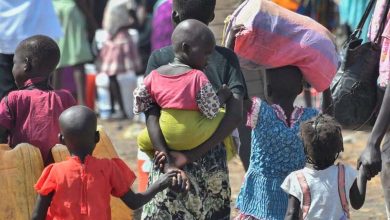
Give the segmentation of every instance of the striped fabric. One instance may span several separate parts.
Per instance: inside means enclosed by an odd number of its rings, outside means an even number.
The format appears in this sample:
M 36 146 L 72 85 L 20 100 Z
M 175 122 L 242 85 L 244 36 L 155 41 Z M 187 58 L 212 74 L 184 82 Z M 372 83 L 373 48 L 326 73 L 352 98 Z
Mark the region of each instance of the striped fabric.
M 320 92 L 328 88 L 339 66 L 339 59 L 334 41 L 334 36 L 324 27 L 312 19 L 290 11 L 268 0 L 245 0 L 233 14 L 227 28 L 226 32 L 236 25 L 242 24 L 246 27 L 237 34 L 235 44 L 234 50 L 242 61 L 245 61 L 241 63 L 254 63 L 269 68 L 275 68 L 290 65 L 297 66 L 302 72 L 307 82 L 311 84 L 316 90 Z

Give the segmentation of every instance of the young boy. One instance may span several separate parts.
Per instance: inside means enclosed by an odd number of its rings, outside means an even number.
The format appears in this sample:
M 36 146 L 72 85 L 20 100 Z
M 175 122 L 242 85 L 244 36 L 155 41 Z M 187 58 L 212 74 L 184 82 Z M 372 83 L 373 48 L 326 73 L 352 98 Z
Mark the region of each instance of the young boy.
M 118 158 L 110 159 L 97 159 L 91 155 L 100 137 L 97 131 L 97 119 L 95 113 L 87 107 L 81 106 L 74 106 L 61 113 L 59 120 L 61 132 L 59 138 L 62 143 L 66 145 L 72 156 L 65 161 L 58 163 L 51 164 L 45 168 L 35 187 L 39 194 L 32 219 L 36 220 L 41 219 L 111 219 L 110 200 L 110 195 L 120 197 L 127 206 L 132 209 L 137 209 L 150 200 L 156 194 L 166 188 L 171 184 L 176 184 L 176 179 L 177 171 L 173 170 L 163 175 L 143 193 L 136 193 L 132 191 L 130 187 L 133 183 L 135 179 L 135 175 L 127 166 L 124 161 Z
M 16 49 L 14 57 L 13 75 L 17 86 L 19 90 L 11 92 L 0 102 L 0 143 L 7 143 L 14 148 L 17 144 L 25 142 L 29 143 L 40 149 L 45 166 L 53 161 L 50 150 L 55 144 L 59 143 L 57 136 L 59 132 L 58 117 L 62 111 L 76 104 L 75 100 L 69 92 L 63 90 L 55 91 L 49 86 L 49 78 L 51 74 L 55 69 L 59 61 L 60 55 L 59 49 L 55 41 L 46 36 L 41 35 L 37 35 L 26 39 L 20 43 Z

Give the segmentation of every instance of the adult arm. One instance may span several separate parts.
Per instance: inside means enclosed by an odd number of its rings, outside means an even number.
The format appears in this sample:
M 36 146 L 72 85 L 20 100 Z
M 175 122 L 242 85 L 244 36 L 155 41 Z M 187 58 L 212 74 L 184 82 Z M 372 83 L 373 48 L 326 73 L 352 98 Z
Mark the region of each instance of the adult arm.
M 295 220 L 299 219 L 300 209 L 300 204 L 299 200 L 295 197 L 291 195 L 289 195 L 287 211 L 286 210 L 285 220 Z
M 51 193 L 45 196 L 43 195 L 38 195 L 36 203 L 36 205 L 32 214 L 32 220 L 42 220 L 46 219 L 47 212 L 52 200 L 52 198 L 54 194 L 54 192 Z
M 359 209 L 363 206 L 365 200 L 366 190 L 367 180 L 364 169 L 361 167 L 359 170 L 359 172 L 357 178 L 354 182 L 350 190 L 350 199 L 351 205 L 354 209 L 358 210 Z
M 329 114 L 327 115 L 333 116 L 334 114 L 334 110 L 333 101 L 331 93 L 330 88 L 329 88 L 324 91 L 323 90 L 322 97 L 322 112 L 325 114 Z
M 234 129 L 237 128 L 238 124 L 242 121 L 243 115 L 243 99 L 240 95 L 235 94 L 227 101 L 226 106 L 226 113 L 224 117 L 214 133 L 210 138 L 203 143 L 197 147 L 191 150 L 185 152 L 188 162 L 193 162 L 199 159 L 214 147 L 218 144 L 222 142 L 227 136 L 231 134 Z
M 358 169 L 362 164 L 368 179 L 369 180 L 376 175 L 381 171 L 381 162 L 382 164 L 381 158 L 380 145 L 385 134 L 389 127 L 390 123 L 390 91 L 387 86 L 386 89 L 382 104 L 376 121 L 370 136 L 366 147 L 363 151 L 358 160 Z
M 0 144 L 6 144 L 7 142 L 8 135 L 7 134 L 7 129 L 0 125 Z

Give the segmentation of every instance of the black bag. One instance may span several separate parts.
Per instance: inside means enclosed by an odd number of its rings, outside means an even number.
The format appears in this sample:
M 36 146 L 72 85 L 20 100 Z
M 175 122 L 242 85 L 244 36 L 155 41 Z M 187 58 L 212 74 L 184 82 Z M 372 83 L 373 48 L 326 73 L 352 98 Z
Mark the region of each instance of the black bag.
M 347 40 L 343 47 L 344 56 L 340 67 L 331 85 L 331 90 L 334 103 L 334 109 L 335 117 L 345 129 L 360 130 L 366 130 L 371 129 L 375 122 L 377 114 L 379 110 L 381 102 L 376 83 L 379 72 L 379 63 L 381 51 L 380 43 L 382 34 L 386 23 L 386 18 L 390 4 L 390 0 L 388 0 L 384 15 L 381 21 L 381 25 L 375 38 L 374 42 L 369 42 L 362 44 L 362 39 L 360 39 L 361 32 L 367 18 L 375 4 L 375 0 L 371 0 L 368 5 L 366 10 L 357 28 Z

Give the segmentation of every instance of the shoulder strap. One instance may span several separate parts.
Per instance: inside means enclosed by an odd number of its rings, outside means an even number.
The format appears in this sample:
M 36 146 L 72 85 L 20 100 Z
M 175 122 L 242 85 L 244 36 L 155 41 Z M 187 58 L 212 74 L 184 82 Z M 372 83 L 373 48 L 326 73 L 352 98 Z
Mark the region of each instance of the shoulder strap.
M 338 166 L 338 187 L 339 195 L 342 207 L 344 212 L 347 216 L 348 220 L 350 218 L 349 207 L 345 189 L 345 168 L 343 164 L 339 163 Z
M 374 7 L 376 0 L 370 0 L 364 13 L 357 27 L 354 31 L 350 37 L 352 39 L 360 38 L 360 36 L 362 32 L 363 27 L 366 22 L 367 19 L 370 14 L 370 13 Z
M 296 174 L 297 178 L 303 194 L 302 209 L 302 219 L 305 219 L 307 215 L 311 205 L 311 196 L 310 189 L 307 182 L 305 177 L 302 171 L 297 171 Z

